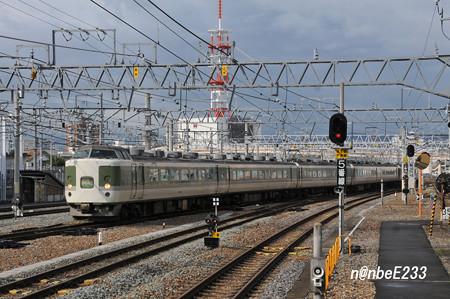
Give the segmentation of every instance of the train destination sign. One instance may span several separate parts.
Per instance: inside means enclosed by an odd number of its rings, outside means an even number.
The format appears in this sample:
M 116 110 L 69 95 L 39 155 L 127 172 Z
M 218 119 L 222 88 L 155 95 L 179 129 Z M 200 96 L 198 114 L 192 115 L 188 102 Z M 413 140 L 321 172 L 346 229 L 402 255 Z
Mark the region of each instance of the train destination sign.
M 337 186 L 344 187 L 346 186 L 346 160 L 344 159 L 337 159 Z

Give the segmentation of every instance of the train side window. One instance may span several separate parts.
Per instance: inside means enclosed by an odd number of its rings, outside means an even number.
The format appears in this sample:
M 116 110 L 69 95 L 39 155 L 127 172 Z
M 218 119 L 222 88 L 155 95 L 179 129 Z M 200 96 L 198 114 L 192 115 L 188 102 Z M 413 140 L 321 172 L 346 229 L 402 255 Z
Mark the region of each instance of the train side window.
M 193 181 L 197 181 L 198 179 L 197 169 L 190 169 L 189 172 L 190 180 Z
M 237 179 L 237 171 L 236 170 L 232 170 L 231 176 L 231 180 L 236 181 Z
M 250 180 L 251 178 L 251 174 L 250 170 L 245 170 L 244 173 L 244 180 Z
M 259 179 L 258 178 L 258 171 L 256 170 L 252 170 L 252 174 L 250 175 L 252 175 L 252 179 L 255 180 Z
M 125 158 L 122 153 L 122 151 L 116 151 L 116 153 L 119 159 L 125 159 Z
M 215 175 L 214 177 L 215 172 L 214 169 L 207 169 L 207 180 L 211 180 L 210 181 L 215 179 Z
M 244 179 L 244 174 L 243 170 L 237 170 L 237 180 L 240 181 Z
M 189 180 L 189 170 L 187 169 L 181 169 L 180 179 L 183 181 L 185 181 Z
M 158 169 L 150 169 L 149 172 L 149 181 L 151 182 L 155 182 L 159 181 L 159 178 Z
M 277 172 L 277 177 L 278 179 L 282 179 L 283 177 L 282 176 L 282 172 L 283 171 L 279 170 Z
M 200 180 L 202 181 L 206 181 L 207 177 L 206 173 L 206 169 L 200 169 Z
M 179 176 L 179 170 L 177 169 L 169 169 L 169 180 L 172 181 L 179 181 L 180 177 Z
M 287 179 L 288 177 L 288 170 L 283 170 L 283 179 Z
M 276 179 L 277 177 L 277 173 L 275 170 L 273 171 L 272 172 L 271 178 L 273 179 Z
M 129 151 L 123 150 L 121 152 L 124 158 L 124 159 L 129 160 L 131 160 L 131 157 L 128 152 Z
M 160 175 L 161 181 L 167 181 L 168 179 L 168 170 L 166 169 L 160 169 Z
M 258 178 L 260 179 L 264 179 L 265 171 L 263 170 L 259 170 L 258 173 Z
M 265 179 L 267 180 L 271 178 L 271 171 L 269 170 L 265 170 Z

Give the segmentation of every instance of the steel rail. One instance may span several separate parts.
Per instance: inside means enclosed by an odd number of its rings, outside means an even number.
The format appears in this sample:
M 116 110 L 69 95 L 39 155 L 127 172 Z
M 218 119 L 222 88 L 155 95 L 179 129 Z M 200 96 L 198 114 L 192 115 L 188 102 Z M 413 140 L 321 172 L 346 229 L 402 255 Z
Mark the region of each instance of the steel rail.
M 135 262 L 139 260 L 176 247 L 198 239 L 207 236 L 208 234 L 206 225 L 200 226 L 184 230 L 160 237 L 151 240 L 128 246 L 105 253 L 97 255 L 47 271 L 28 277 L 2 285 L 0 285 L 0 293 L 13 289 L 16 289 L 33 283 L 43 278 L 47 278 L 54 275 L 90 264 L 94 262 L 116 256 L 133 250 L 137 250 L 148 246 L 156 244 L 202 230 L 206 231 L 183 239 L 133 256 L 105 266 L 59 283 L 24 296 L 23 298 L 39 298 L 56 290 L 73 284 L 84 279 L 89 278 L 116 268 Z M 299 205 L 298 201 L 295 202 L 285 203 L 270 209 L 262 209 L 226 219 L 222 223 L 232 223 L 222 227 L 223 230 L 231 228 L 257 219 L 275 214 L 284 210 L 289 207 L 294 207 Z M 241 219 L 244 217 L 250 217 L 247 219 Z
M 263 247 L 264 244 L 269 243 L 295 229 L 299 226 L 320 216 L 321 215 L 337 208 L 338 208 L 336 204 L 335 206 L 324 209 L 315 214 L 302 219 L 279 232 L 260 242 L 237 257 L 200 282 L 178 297 L 180 299 L 194 298 L 200 295 L 202 291 L 219 279 L 223 275 L 238 265 L 246 260 L 258 250 Z M 290 244 L 287 248 L 283 250 L 283 254 L 278 254 L 276 258 L 272 259 L 272 261 L 263 268 L 241 289 L 237 293 L 234 298 L 242 298 L 268 273 L 289 251 L 293 247 L 305 238 L 307 233 L 312 233 L 312 228 L 305 233 Z M 357 203 L 348 208 L 354 207 L 377 198 L 379 198 L 379 195 L 372 195 L 356 199 L 348 203 Z M 327 218 L 329 221 L 338 215 L 338 211 Z

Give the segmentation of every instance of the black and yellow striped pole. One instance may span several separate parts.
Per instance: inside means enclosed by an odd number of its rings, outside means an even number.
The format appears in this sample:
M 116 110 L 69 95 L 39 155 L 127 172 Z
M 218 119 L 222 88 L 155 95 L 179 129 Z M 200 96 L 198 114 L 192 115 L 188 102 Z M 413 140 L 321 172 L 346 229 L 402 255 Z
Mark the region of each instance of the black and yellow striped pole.
M 430 236 L 432 236 L 433 227 L 435 212 L 436 204 L 437 200 L 437 196 L 435 194 L 433 197 L 432 195 L 433 202 L 433 206 L 431 218 L 430 231 Z

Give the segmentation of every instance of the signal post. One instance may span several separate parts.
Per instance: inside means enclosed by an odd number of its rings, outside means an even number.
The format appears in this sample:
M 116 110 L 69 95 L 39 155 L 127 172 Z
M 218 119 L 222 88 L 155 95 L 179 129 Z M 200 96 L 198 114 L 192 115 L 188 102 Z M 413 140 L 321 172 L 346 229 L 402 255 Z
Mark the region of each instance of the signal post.
M 334 192 L 339 194 L 339 234 L 340 236 L 344 234 L 344 201 L 346 181 L 346 160 L 348 157 L 348 150 L 352 147 L 344 147 L 344 143 L 347 137 L 347 120 L 344 114 L 344 85 L 342 82 L 340 88 L 340 107 L 339 112 L 331 116 L 329 123 L 329 137 L 332 142 L 338 146 L 334 147 L 337 164 L 337 186 Z M 342 238 L 339 238 L 340 246 L 341 250 L 343 247 L 343 242 Z
M 331 116 L 329 123 L 329 137 L 330 141 L 336 144 L 335 150 L 335 154 L 337 165 L 337 187 L 334 189 L 335 193 L 339 194 L 339 236 L 344 235 L 344 200 L 346 181 L 346 160 L 348 157 L 348 150 L 352 147 L 344 147 L 344 143 L 347 137 L 347 120 L 344 114 L 344 85 L 341 83 L 340 107 L 339 112 Z M 321 256 L 322 246 L 321 247 L 322 240 L 321 225 L 317 223 L 314 227 L 314 255 L 311 261 L 311 267 L 310 271 L 311 281 L 311 285 L 313 292 L 314 298 L 322 298 L 322 295 L 325 291 L 325 259 Z M 343 246 L 343 238 L 339 238 L 340 249 L 342 250 Z
M 204 238 L 204 242 L 205 246 L 212 248 L 216 248 L 219 247 L 220 237 L 220 231 L 219 233 L 217 227 L 219 223 L 219 218 L 217 214 L 217 208 L 219 204 L 219 198 L 213 198 L 213 204 L 215 208 L 215 214 L 212 213 L 208 215 L 205 219 L 205 221 L 208 226 L 209 234 L 208 236 Z

